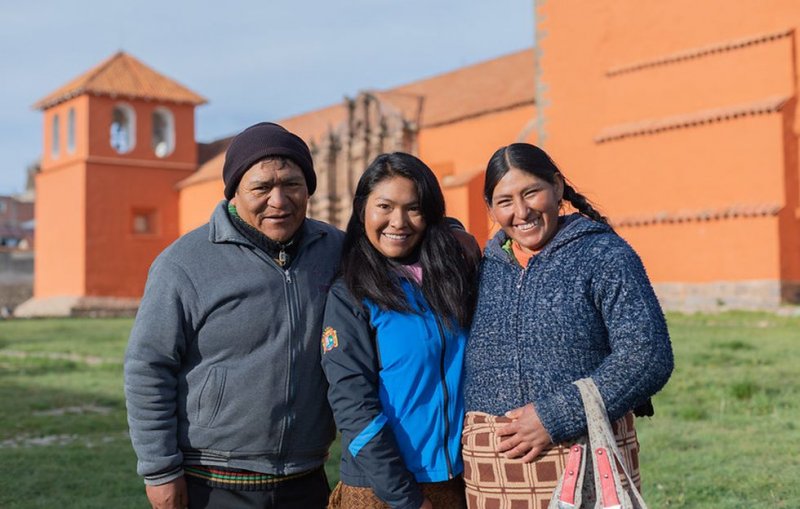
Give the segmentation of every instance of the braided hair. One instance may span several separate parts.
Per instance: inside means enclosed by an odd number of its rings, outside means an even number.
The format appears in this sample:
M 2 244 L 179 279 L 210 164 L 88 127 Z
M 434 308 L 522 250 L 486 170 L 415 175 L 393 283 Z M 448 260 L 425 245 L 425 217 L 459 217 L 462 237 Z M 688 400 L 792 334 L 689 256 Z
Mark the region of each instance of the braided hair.
M 525 143 L 515 143 L 498 149 L 492 156 L 487 166 L 484 185 L 484 198 L 488 206 L 492 206 L 492 198 L 494 190 L 499 181 L 513 168 L 523 171 L 543 180 L 550 184 L 555 186 L 556 176 L 560 176 L 564 184 L 563 199 L 571 204 L 573 208 L 586 217 L 602 224 L 609 225 L 608 219 L 596 210 L 595 206 L 584 196 L 576 191 L 546 152 L 537 146 Z

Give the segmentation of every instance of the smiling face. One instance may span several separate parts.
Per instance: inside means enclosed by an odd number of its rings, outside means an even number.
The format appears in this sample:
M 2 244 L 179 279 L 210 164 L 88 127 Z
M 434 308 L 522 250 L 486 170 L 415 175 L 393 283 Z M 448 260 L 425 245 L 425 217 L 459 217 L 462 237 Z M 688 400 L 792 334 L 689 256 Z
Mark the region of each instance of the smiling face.
M 260 231 L 270 239 L 279 242 L 285 242 L 291 239 L 303 223 L 306 213 L 309 195 L 305 179 L 302 171 L 292 160 L 268 159 L 255 163 L 242 177 L 231 203 L 235 206 L 240 217 L 246 222 Z
M 563 194 L 563 181 L 557 173 L 552 184 L 529 173 L 512 167 L 498 182 L 493 192 L 490 208 L 490 214 L 508 236 L 515 241 L 529 254 L 538 254 L 553 237 L 558 229 L 559 203 Z
M 364 210 L 364 225 L 367 238 L 375 249 L 388 258 L 401 258 L 409 256 L 422 240 L 426 227 L 426 222 L 421 212 L 417 190 L 414 182 L 404 177 L 394 176 L 377 183 L 367 198 Z

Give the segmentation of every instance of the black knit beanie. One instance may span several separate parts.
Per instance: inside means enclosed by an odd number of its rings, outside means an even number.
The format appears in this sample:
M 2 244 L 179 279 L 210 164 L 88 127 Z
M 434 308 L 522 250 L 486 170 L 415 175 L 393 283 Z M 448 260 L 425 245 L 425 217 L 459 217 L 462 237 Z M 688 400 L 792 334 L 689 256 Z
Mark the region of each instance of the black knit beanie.
M 313 194 L 316 188 L 316 177 L 309 148 L 301 138 L 277 124 L 268 122 L 262 122 L 249 127 L 237 135 L 232 141 L 227 150 L 223 169 L 224 195 L 229 200 L 233 197 L 240 181 L 245 172 L 257 162 L 271 156 L 283 156 L 288 158 L 298 165 L 304 175 L 309 195 Z

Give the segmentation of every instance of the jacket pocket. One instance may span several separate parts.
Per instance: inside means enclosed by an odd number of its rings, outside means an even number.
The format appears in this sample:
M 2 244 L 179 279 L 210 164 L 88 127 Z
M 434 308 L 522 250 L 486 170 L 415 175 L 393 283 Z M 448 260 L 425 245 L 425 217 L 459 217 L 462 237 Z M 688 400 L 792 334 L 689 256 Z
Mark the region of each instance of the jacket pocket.
M 196 421 L 198 425 L 206 427 L 211 427 L 219 413 L 224 393 L 227 371 L 225 367 L 213 367 L 208 374 L 200 392 L 198 400 L 198 405 L 196 413 Z

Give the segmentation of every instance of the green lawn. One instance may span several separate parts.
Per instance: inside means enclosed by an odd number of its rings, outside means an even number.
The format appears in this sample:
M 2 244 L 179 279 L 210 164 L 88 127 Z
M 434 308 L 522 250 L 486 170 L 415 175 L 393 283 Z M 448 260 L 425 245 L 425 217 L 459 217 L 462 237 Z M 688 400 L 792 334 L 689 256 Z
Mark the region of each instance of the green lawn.
M 638 421 L 645 495 L 652 507 L 740 508 L 800 506 L 800 430 L 800 318 L 787 318 L 764 314 L 732 313 L 719 315 L 670 315 L 669 321 L 676 354 L 676 370 L 668 387 L 655 398 L 656 418 Z M 121 375 L 123 353 L 131 321 L 125 319 L 0 321 L 0 466 L 0 508 L 58 507 L 63 508 L 147 508 L 141 482 L 135 474 L 135 460 L 127 438 Z M 328 464 L 329 477 L 336 479 L 336 459 Z

